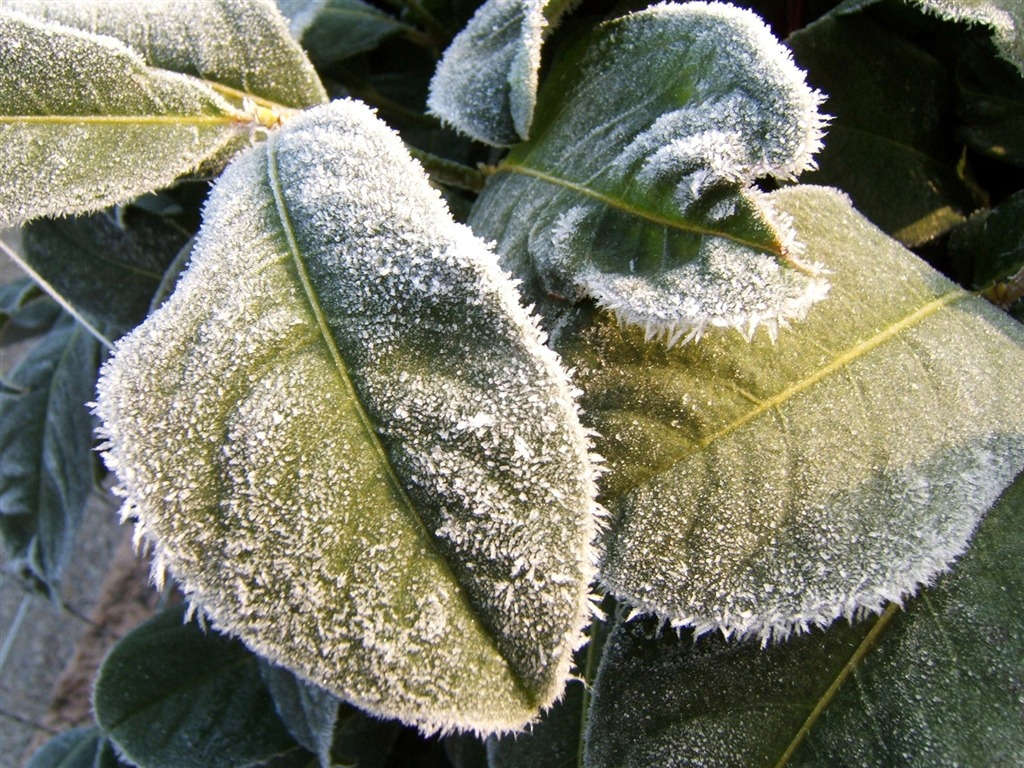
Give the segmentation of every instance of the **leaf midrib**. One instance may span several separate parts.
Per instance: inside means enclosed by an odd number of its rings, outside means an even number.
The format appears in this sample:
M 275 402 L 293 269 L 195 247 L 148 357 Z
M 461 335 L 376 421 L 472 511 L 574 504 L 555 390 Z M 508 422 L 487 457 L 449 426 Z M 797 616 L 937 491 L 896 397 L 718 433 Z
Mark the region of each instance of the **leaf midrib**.
M 491 644 L 496 655 L 503 660 L 518 691 L 531 706 L 536 706 L 538 698 L 499 648 L 496 637 L 479 615 L 447 559 L 438 548 L 433 536 L 420 516 L 398 477 L 369 415 L 366 411 L 349 375 L 347 366 L 339 350 L 302 259 L 280 181 L 277 156 L 278 134 L 274 133 L 267 142 L 267 169 L 269 185 L 273 195 L 275 206 L 302 289 L 322 337 L 330 353 L 340 380 L 351 402 L 367 438 L 402 509 L 420 532 L 422 540 L 427 542 L 436 562 L 457 589 L 457 594 L 465 610 Z
M 635 490 L 654 481 L 674 468 L 687 458 L 729 435 L 765 413 L 778 408 L 794 397 L 847 366 L 857 359 L 862 357 L 896 336 L 952 303 L 970 297 L 971 293 L 958 289 L 954 289 L 930 301 L 872 336 L 855 344 L 835 357 L 828 363 L 810 374 L 779 391 L 774 395 L 759 402 L 756 406 L 708 436 L 694 442 L 691 448 L 682 452 L 665 468 L 641 481 L 625 487 L 612 498 L 621 498 Z
M 523 164 L 505 161 L 494 170 L 494 175 L 504 172 L 518 173 L 574 192 L 602 203 L 617 210 L 655 224 L 698 235 L 722 238 L 759 252 L 769 253 L 780 258 L 786 256 L 780 243 L 777 249 L 768 249 L 761 243 L 757 243 L 724 231 L 703 227 L 678 219 L 674 219 L 637 207 L 622 199 L 617 198 L 592 188 Z

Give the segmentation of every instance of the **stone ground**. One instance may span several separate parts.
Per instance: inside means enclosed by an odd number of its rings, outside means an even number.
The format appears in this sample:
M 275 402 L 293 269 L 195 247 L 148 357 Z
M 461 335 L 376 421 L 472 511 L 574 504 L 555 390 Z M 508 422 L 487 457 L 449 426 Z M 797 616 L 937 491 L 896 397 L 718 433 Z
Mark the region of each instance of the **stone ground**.
M 89 694 L 95 670 L 112 641 L 145 618 L 153 610 L 157 596 L 147 585 L 147 566 L 132 551 L 129 528 L 118 525 L 117 501 L 106 493 L 96 491 L 90 501 L 79 533 L 73 558 L 66 572 L 59 603 L 26 591 L 16 576 L 7 571 L 7 563 L 0 560 L 0 768 L 17 768 L 25 764 L 32 752 L 51 735 L 75 726 L 90 723 Z M 25 342 L 0 347 L 0 371 L 7 372 L 25 350 Z M 0 261 L 0 284 L 17 278 L 21 272 L 5 256 Z

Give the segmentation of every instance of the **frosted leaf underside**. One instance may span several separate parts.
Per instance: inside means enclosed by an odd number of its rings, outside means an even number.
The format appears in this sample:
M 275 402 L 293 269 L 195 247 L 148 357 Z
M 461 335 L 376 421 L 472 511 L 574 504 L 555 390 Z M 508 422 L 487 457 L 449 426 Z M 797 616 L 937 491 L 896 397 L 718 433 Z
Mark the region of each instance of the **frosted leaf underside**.
M 1020 326 L 984 302 L 961 291 L 865 221 L 837 192 L 800 186 L 771 196 L 775 205 L 793 217 L 806 238 L 808 254 L 830 269 L 834 294 L 774 346 L 765 340 L 705 339 L 700 345 L 666 350 L 598 315 L 587 315 L 562 332 L 559 348 L 584 391 L 583 411 L 602 438 L 597 450 L 610 461 L 601 492 L 612 519 L 600 574 L 611 591 L 637 608 L 698 630 L 771 638 L 879 608 L 916 590 L 962 552 L 980 517 L 1024 465 L 1024 397 L 1019 386 L 1024 363 L 1024 334 Z
M 177 178 L 240 148 L 248 139 L 248 130 L 239 113 L 208 88 L 192 78 L 147 67 L 139 56 L 114 40 L 0 11 L 0 158 L 4 166 L 4 183 L 0 189 L 0 226 L 8 226 L 39 216 L 93 211 L 167 185 Z
M 370 711 L 428 729 L 462 728 L 488 732 L 521 727 L 560 694 L 584 617 L 591 566 L 593 484 L 587 451 L 568 380 L 490 252 L 464 227 L 455 223 L 397 137 L 363 106 L 346 100 L 307 113 L 230 166 L 213 191 L 191 266 L 168 303 L 119 345 L 100 382 L 98 412 L 110 441 L 107 460 L 127 489 L 126 512 L 217 627 L 240 636 L 251 648 Z
M 438 66 L 431 83 L 428 104 L 430 111 L 470 137 L 497 146 L 509 146 L 528 138 L 536 100 L 543 34 L 547 25 L 543 11 L 546 0 L 489 0 L 481 6 L 465 28 L 452 42 Z
M 661 5 L 605 23 L 554 64 L 539 97 L 531 141 L 516 146 L 489 181 L 472 214 L 471 225 L 480 236 L 495 240 L 506 267 L 532 284 L 534 291 L 574 300 L 592 298 L 623 320 L 674 340 L 701 335 L 708 327 L 733 327 L 748 335 L 763 324 L 773 336 L 780 325 L 799 317 L 827 292 L 827 283 L 809 263 L 798 270 L 793 263 L 800 250 L 790 226 L 750 184 L 761 176 L 788 178 L 813 165 L 823 129 L 818 93 L 811 91 L 786 50 L 755 15 L 724 4 L 695 3 Z
M 291 37 L 287 23 L 270 0 L 89 0 L 0 0 L 0 8 L 19 12 L 40 20 L 48 20 L 91 33 L 113 37 L 137 52 L 149 66 L 193 76 L 287 107 L 301 108 L 326 102 L 327 96 L 313 67 L 298 44 Z

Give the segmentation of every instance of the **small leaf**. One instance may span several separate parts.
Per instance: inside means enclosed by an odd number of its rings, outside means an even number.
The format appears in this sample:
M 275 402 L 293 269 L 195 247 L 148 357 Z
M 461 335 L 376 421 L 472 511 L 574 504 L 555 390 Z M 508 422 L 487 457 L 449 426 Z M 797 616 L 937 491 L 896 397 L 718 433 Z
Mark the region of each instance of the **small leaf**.
M 802 182 L 840 187 L 851 196 L 855 206 L 878 226 L 908 247 L 917 246 L 945 233 L 965 219 L 977 205 L 972 189 L 956 171 L 962 148 L 954 139 L 954 95 L 946 65 L 927 51 L 867 13 L 842 12 L 842 8 L 792 35 L 788 42 L 798 63 L 807 69 L 810 82 L 827 94 L 826 109 L 835 116 L 823 151 L 818 158 L 818 169 L 802 175 Z
M 131 516 L 193 600 L 219 626 L 271 660 L 364 709 L 430 730 L 458 728 L 487 732 L 521 727 L 561 694 L 587 606 L 594 510 L 592 470 L 568 379 L 489 250 L 464 227 L 455 223 L 396 135 L 357 102 L 339 101 L 300 116 L 229 167 L 212 193 L 191 265 L 168 302 L 119 344 L 99 383 L 99 411 L 109 441 L 107 461 L 127 488 L 126 516 Z
M 131 329 L 143 319 L 170 263 L 188 240 L 188 233 L 159 217 L 135 211 L 127 213 L 120 223 L 110 212 L 57 220 L 45 219 L 31 223 L 22 230 L 23 254 L 26 262 L 75 308 L 104 325 L 109 325 L 122 332 Z
M 561 329 L 557 346 L 585 393 L 581 405 L 611 470 L 602 478 L 603 502 L 612 516 L 600 576 L 612 593 L 636 607 L 698 630 L 771 638 L 875 610 L 916 590 L 962 552 L 979 519 L 1024 464 L 1024 396 L 1019 383 L 1024 364 L 1024 329 L 991 306 L 958 288 L 860 217 L 835 191 L 801 186 L 771 194 L 773 204 L 790 216 L 807 241 L 808 256 L 824 263 L 833 282 L 833 295 L 774 345 L 761 338 L 750 345 L 732 336 L 707 339 L 694 346 L 671 349 L 645 342 L 642 334 L 584 309 Z
M 339 713 L 340 701 L 329 692 L 297 678 L 290 671 L 263 661 L 260 665 L 261 675 L 271 694 L 277 711 L 293 738 L 307 750 L 317 756 L 322 768 L 331 768 L 331 749 Z
M 7 378 L 0 399 L 0 523 L 7 555 L 46 590 L 53 590 L 58 584 L 73 547 L 75 536 L 94 479 L 93 421 L 85 404 L 92 399 L 99 358 L 98 342 L 68 316 L 62 315 L 44 338 L 34 345 Z
M 176 178 L 222 159 L 248 142 L 249 119 L 198 80 L 147 67 L 138 55 L 114 40 L 0 11 L 0 155 L 5 167 L 5 183 L 0 189 L 0 226 L 9 226 L 32 218 L 93 211 L 170 184 Z
M 958 278 L 968 287 L 975 290 L 986 289 L 1024 269 L 1024 190 L 1010 196 L 997 207 L 978 215 L 952 232 L 949 241 L 949 250 Z
M 91 726 L 68 730 L 52 738 L 37 751 L 24 768 L 118 768 L 123 765 L 116 757 L 108 739 L 98 727 Z
M 529 137 L 536 101 L 542 42 L 548 22 L 543 13 L 548 0 L 487 0 L 445 52 L 431 83 L 428 104 L 430 111 L 470 137 L 495 146 L 509 146 Z
M 202 631 L 194 622 L 184 623 L 182 609 L 170 609 L 145 622 L 115 644 L 101 666 L 94 688 L 93 703 L 97 722 L 129 761 L 147 768 L 179 768 L 183 766 L 205 766 L 209 768 L 242 768 L 296 747 L 276 713 L 271 697 L 261 679 L 257 660 L 240 643 L 215 633 Z
M 240 104 L 240 97 L 245 95 L 272 105 L 298 109 L 323 103 L 328 99 L 315 71 L 303 52 L 290 36 L 286 23 L 271 0 L 139 0 L 112 3 L 107 0 L 1 0 L 0 9 L 15 11 L 40 20 L 46 20 L 94 34 L 115 38 L 140 55 L 149 67 L 203 79 Z
M 795 268 L 794 232 L 749 185 L 759 176 L 789 177 L 812 165 L 823 122 L 817 111 L 819 96 L 808 88 L 787 53 L 754 14 L 725 5 L 693 2 L 682 5 L 664 4 L 604 24 L 556 62 L 540 94 L 532 141 L 516 146 L 489 179 L 469 222 L 479 236 L 495 240 L 505 268 L 527 281 L 534 296 L 554 295 L 576 301 L 590 297 L 622 320 L 673 340 L 698 337 L 709 327 L 734 327 L 749 335 L 761 324 L 773 335 L 779 326 L 801 315 L 828 290 L 811 265 Z M 650 93 L 638 99 L 636 82 L 658 84 Z
M 912 0 L 924 9 L 930 11 L 943 18 L 970 24 L 979 23 L 991 28 L 993 40 L 1004 58 L 1016 66 L 1020 73 L 1024 76 L 1024 9 L 1018 0 Z
M 0 329 L 6 328 L 8 323 L 30 334 L 48 328 L 53 325 L 60 311 L 60 307 L 42 292 L 31 278 L 25 277 L 0 286 Z

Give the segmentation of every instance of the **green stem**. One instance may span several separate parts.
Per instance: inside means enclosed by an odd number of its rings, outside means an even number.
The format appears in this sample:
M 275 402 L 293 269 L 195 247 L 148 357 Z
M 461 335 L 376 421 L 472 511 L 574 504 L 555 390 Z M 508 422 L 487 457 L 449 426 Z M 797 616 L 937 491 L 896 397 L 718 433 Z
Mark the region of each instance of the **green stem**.
M 478 170 L 437 156 L 422 150 L 406 145 L 411 156 L 419 161 L 434 182 L 444 185 L 474 192 L 480 192 L 483 188 L 486 178 L 485 174 Z

